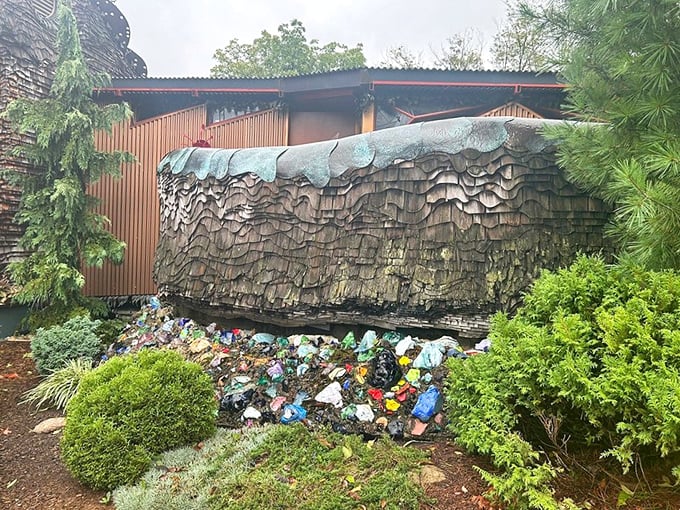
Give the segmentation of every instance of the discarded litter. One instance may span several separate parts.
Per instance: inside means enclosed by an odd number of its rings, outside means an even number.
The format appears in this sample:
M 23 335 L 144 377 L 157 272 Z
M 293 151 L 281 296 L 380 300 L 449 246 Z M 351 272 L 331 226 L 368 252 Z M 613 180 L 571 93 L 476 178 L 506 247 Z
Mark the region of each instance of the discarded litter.
M 429 421 L 435 414 L 441 410 L 443 401 L 439 389 L 434 386 L 430 386 L 425 392 L 420 395 L 412 411 L 412 415 L 424 422 Z
M 455 339 L 447 337 L 429 341 L 391 331 L 380 334 L 373 330 L 366 330 L 357 344 L 354 332 L 347 333 L 341 340 L 329 335 L 301 335 L 279 336 L 271 333 L 235 329 L 221 330 L 217 324 L 202 326 L 188 318 L 174 317 L 172 308 L 165 306 L 156 298 L 151 299 L 109 348 L 103 359 L 148 348 L 166 348 L 176 350 L 189 360 L 199 363 L 214 380 L 216 395 L 220 403 L 219 426 L 238 427 L 270 422 L 290 423 L 304 421 L 310 425 L 329 424 L 336 431 L 369 434 L 386 433 L 396 438 L 443 431 L 442 388 L 447 371 L 443 363 L 447 357 L 462 357 L 487 351 L 491 343 L 480 342 L 474 350 L 464 351 Z

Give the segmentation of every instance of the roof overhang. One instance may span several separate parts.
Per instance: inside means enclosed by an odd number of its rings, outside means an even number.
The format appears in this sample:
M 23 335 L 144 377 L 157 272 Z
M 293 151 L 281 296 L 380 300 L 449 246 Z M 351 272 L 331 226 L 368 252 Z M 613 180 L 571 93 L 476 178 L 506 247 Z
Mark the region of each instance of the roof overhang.
M 555 73 L 538 74 L 527 72 L 497 71 L 452 71 L 432 70 L 360 69 L 281 78 L 246 79 L 198 78 L 114 78 L 110 86 L 97 89 L 97 92 L 117 96 L 133 94 L 276 94 L 280 97 L 322 93 L 333 95 L 333 91 L 338 91 L 338 95 L 344 95 L 348 91 L 365 90 L 372 91 L 378 88 L 400 87 L 475 88 L 511 88 L 517 91 L 523 89 L 564 89 L 565 85 L 558 82 Z

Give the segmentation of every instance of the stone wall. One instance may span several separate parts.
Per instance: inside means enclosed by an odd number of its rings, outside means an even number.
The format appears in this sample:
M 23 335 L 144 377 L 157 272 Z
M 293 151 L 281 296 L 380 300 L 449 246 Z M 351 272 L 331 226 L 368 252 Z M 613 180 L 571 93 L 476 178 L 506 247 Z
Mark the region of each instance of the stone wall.
M 391 129 L 308 146 L 243 150 L 185 149 L 169 155 L 160 165 L 161 230 L 154 275 L 161 291 L 180 305 L 221 318 L 241 317 L 285 326 L 365 323 L 379 327 L 431 327 L 457 331 L 461 337 L 483 337 L 491 312 L 513 309 L 539 270 L 569 264 L 577 251 L 596 252 L 607 249 L 602 234 L 609 212 L 604 204 L 576 190 L 555 164 L 554 148 L 537 133 L 544 121 L 476 118 L 447 120 Z

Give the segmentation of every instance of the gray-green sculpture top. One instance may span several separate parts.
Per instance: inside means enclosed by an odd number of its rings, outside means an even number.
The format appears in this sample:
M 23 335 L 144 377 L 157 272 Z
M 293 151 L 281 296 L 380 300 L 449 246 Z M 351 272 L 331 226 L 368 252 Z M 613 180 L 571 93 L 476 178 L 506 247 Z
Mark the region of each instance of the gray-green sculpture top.
M 332 177 L 337 177 L 347 171 L 370 166 L 380 169 L 384 168 L 399 160 L 413 160 L 426 154 L 437 153 L 455 154 L 467 149 L 483 152 L 490 152 L 505 144 L 521 146 L 533 152 L 540 152 L 549 144 L 544 138 L 535 136 L 535 128 L 554 121 L 496 117 L 492 118 L 460 118 L 435 121 L 393 128 L 332 140 L 296 146 L 237 149 L 198 148 L 192 147 L 179 149 L 167 154 L 157 167 L 160 173 L 168 164 L 173 174 L 194 173 L 200 180 L 210 176 L 221 179 L 228 175 L 235 176 L 251 172 L 266 182 L 272 182 L 277 178 L 291 178 L 303 175 L 316 187 L 325 187 Z M 507 123 L 512 123 L 513 133 L 526 133 L 519 139 L 511 141 Z

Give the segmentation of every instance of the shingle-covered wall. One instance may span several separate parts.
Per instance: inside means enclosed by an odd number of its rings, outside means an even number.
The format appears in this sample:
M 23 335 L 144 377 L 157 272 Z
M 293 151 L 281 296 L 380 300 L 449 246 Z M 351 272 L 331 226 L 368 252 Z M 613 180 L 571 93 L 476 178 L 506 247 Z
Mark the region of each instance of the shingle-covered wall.
M 9 102 L 18 97 L 39 98 L 47 95 L 56 59 L 56 22 L 54 17 L 45 18 L 37 12 L 31 0 L 3 0 L 0 4 L 0 111 L 4 110 Z M 134 76 L 137 71 L 126 59 L 127 48 L 116 39 L 116 32 L 111 30 L 98 3 L 109 3 L 104 0 L 74 0 L 73 9 L 79 23 L 82 47 L 88 64 L 93 71 L 105 71 L 113 75 L 124 76 Z M 0 179 L 0 271 L 11 261 L 23 255 L 17 244 L 22 230 L 13 222 L 21 193 Z M 13 133 L 9 124 L 5 119 L 0 119 L 0 168 L 23 172 L 36 171 L 24 162 L 10 154 L 13 148 L 22 143 L 30 142 L 30 138 Z
M 570 263 L 577 251 L 596 252 L 608 249 L 602 235 L 609 211 L 603 203 L 575 189 L 555 164 L 554 148 L 537 133 L 544 121 L 479 118 L 435 122 L 360 135 L 322 144 L 277 149 L 248 149 L 236 152 L 186 149 L 168 157 L 158 178 L 161 201 L 161 234 L 155 260 L 155 275 L 160 291 L 183 306 L 221 318 L 240 317 L 287 326 L 335 323 L 361 323 L 384 327 L 431 327 L 455 330 L 463 337 L 483 336 L 492 312 L 513 307 L 542 268 L 555 268 Z

